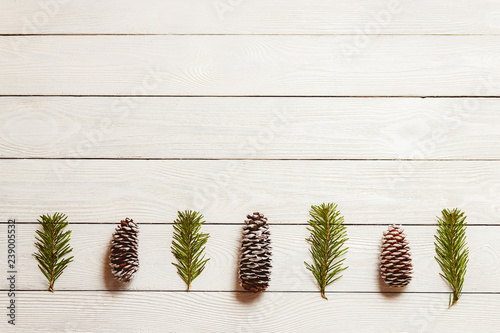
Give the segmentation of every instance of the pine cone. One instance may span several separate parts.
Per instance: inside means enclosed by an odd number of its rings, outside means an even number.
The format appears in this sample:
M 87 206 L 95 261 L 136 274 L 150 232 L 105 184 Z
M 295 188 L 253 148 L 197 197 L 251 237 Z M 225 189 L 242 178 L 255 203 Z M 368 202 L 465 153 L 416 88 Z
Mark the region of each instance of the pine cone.
M 129 282 L 132 278 L 138 269 L 139 264 L 138 253 L 138 225 L 131 219 L 127 218 L 122 220 L 120 225 L 116 229 L 111 242 L 110 265 L 112 268 L 112 275 L 118 280 L 122 282 Z
M 409 284 L 412 278 L 413 268 L 412 268 L 410 248 L 403 229 L 400 226 L 392 225 L 383 234 L 380 258 L 380 269 L 382 278 L 386 284 L 392 287 L 403 287 Z
M 241 256 L 239 266 L 239 276 L 241 285 L 245 290 L 249 290 L 255 292 L 260 292 L 266 289 L 269 285 L 271 270 L 271 245 L 269 226 L 264 215 L 257 212 L 247 215 L 246 224 L 243 229 L 243 236 L 241 248 Z

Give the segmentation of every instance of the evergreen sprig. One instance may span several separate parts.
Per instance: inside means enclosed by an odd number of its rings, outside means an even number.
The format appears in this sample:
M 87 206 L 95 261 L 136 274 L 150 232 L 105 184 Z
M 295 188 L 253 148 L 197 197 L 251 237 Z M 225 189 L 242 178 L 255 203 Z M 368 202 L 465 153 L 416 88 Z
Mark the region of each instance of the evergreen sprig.
M 73 256 L 66 258 L 62 258 L 74 250 L 69 245 L 71 230 L 64 231 L 65 227 L 70 223 L 66 222 L 67 216 L 56 212 L 53 216 L 47 215 L 42 215 L 38 221 L 42 228 L 36 231 L 36 239 L 35 246 L 39 252 L 32 253 L 38 262 L 38 267 L 47 279 L 49 283 L 49 291 L 54 293 L 54 283 L 61 275 L 69 263 L 73 261 Z
M 309 225 L 307 229 L 311 232 L 311 236 L 306 239 L 311 245 L 310 252 L 314 262 L 311 264 L 304 262 L 308 270 L 310 270 L 316 279 L 321 292 L 321 296 L 326 300 L 325 288 L 343 275 L 336 276 L 349 267 L 342 267 L 345 258 L 340 258 L 347 253 L 348 248 L 343 245 L 348 240 L 347 235 L 346 228 L 343 223 L 344 219 L 340 214 L 336 204 L 331 203 L 325 204 L 324 203 L 318 206 L 311 206 Z
M 444 209 L 441 218 L 438 217 L 438 224 L 437 235 L 435 235 L 435 240 L 436 260 L 440 265 L 442 272 L 440 276 L 447 281 L 453 291 L 450 295 L 449 305 L 450 307 L 456 303 L 461 295 L 468 262 L 468 257 L 469 251 L 466 240 L 466 216 L 458 208 L 452 210 Z
M 206 264 L 209 259 L 205 259 L 204 251 L 206 243 L 209 237 L 209 233 L 203 233 L 200 231 L 203 224 L 203 215 L 198 212 L 188 210 L 183 212 L 178 212 L 178 217 L 174 222 L 174 231 L 172 245 L 171 249 L 173 254 L 177 260 L 177 263 L 171 263 L 177 268 L 177 272 L 187 285 L 187 290 L 189 291 L 193 280 L 201 274 L 204 269 Z

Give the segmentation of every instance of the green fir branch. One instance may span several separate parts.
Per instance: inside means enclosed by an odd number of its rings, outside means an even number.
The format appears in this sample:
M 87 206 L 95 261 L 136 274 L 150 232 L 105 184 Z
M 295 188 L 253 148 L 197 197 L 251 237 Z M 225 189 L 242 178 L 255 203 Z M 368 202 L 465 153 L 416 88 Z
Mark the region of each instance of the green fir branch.
M 313 263 L 311 264 L 304 262 L 308 270 L 310 270 L 316 279 L 321 292 L 321 296 L 326 300 L 325 288 L 330 284 L 342 277 L 337 275 L 349 267 L 342 267 L 345 258 L 341 258 L 347 253 L 348 247 L 343 246 L 348 239 L 346 229 L 343 223 L 344 219 L 340 214 L 336 204 L 331 203 L 327 204 L 324 203 L 319 206 L 311 206 L 309 225 L 308 229 L 311 233 L 310 237 L 306 239 L 311 244 L 310 253 L 313 259 Z
M 172 245 L 171 249 L 173 254 L 177 260 L 177 263 L 171 263 L 177 268 L 177 272 L 187 285 L 187 290 L 189 291 L 193 280 L 201 274 L 204 269 L 206 264 L 209 259 L 205 259 L 204 251 L 206 243 L 209 237 L 209 233 L 203 233 L 200 231 L 203 224 L 203 215 L 198 212 L 188 210 L 183 212 L 178 212 L 178 217 L 174 222 L 174 231 Z
M 36 231 L 36 239 L 35 246 L 38 251 L 32 254 L 38 262 L 38 267 L 47 279 L 49 283 L 49 291 L 54 293 L 54 283 L 61 275 L 69 263 L 73 261 L 73 256 L 66 258 L 62 258 L 74 250 L 69 245 L 71 230 L 64 231 L 65 227 L 70 223 L 66 222 L 67 216 L 56 212 L 53 216 L 47 215 L 42 215 L 38 221 L 42 228 Z
M 440 275 L 449 285 L 453 291 L 450 295 L 449 305 L 450 307 L 457 302 L 461 295 L 468 262 L 468 257 L 469 251 L 466 240 L 466 216 L 458 208 L 452 210 L 444 209 L 441 218 L 438 217 L 438 224 L 437 235 L 435 235 L 435 246 L 436 254 L 435 258 L 441 268 L 442 272 Z

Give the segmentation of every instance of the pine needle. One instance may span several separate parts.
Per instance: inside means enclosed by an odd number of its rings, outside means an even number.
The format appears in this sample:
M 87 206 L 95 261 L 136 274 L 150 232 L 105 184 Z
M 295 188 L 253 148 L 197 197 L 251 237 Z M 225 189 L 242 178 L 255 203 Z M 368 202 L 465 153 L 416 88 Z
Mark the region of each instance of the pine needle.
M 67 216 L 56 212 L 53 216 L 47 215 L 43 215 L 38 221 L 42 228 L 36 231 L 36 241 L 35 246 L 39 252 L 32 253 L 38 262 L 38 267 L 47 279 L 49 283 L 49 291 L 54 293 L 54 283 L 61 275 L 69 263 L 73 261 L 73 256 L 66 258 L 62 258 L 74 250 L 69 245 L 71 230 L 64 231 L 65 227 L 70 223 L 66 222 Z
M 325 288 L 330 284 L 342 277 L 337 275 L 349 267 L 342 267 L 345 258 L 340 258 L 347 253 L 348 248 L 343 245 L 348 240 L 346 229 L 343 223 L 344 219 L 337 209 L 337 205 L 332 203 L 326 204 L 323 203 L 319 206 L 311 206 L 309 225 L 307 229 L 311 232 L 311 236 L 306 240 L 311 244 L 310 253 L 313 259 L 313 263 L 311 264 L 304 262 L 308 270 L 310 270 L 316 279 L 321 292 L 321 296 L 326 300 Z
M 436 254 L 435 258 L 441 268 L 442 272 L 440 275 L 449 285 L 453 291 L 450 295 L 449 305 L 450 307 L 457 302 L 461 295 L 468 262 L 468 257 L 469 251 L 466 240 L 466 215 L 456 208 L 451 211 L 447 209 L 442 210 L 442 218 L 438 218 L 438 224 L 437 235 L 435 235 L 435 246 Z
M 171 249 L 173 254 L 177 260 L 177 263 L 171 263 L 177 268 L 177 272 L 187 285 L 187 290 L 189 291 L 193 280 L 201 274 L 205 267 L 206 263 L 209 259 L 205 259 L 204 253 L 205 245 L 209 237 L 209 233 L 202 233 L 200 230 L 204 222 L 203 217 L 199 212 L 187 210 L 183 212 L 178 212 L 178 217 L 174 222 L 174 231 L 172 245 Z

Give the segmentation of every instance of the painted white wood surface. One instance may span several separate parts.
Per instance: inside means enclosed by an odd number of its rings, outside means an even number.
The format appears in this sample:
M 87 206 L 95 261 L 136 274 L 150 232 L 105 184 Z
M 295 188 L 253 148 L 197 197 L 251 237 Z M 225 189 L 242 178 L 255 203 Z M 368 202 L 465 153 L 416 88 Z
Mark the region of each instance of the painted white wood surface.
M 138 221 L 150 223 L 162 223 L 174 221 L 177 210 L 192 209 L 201 210 L 210 223 L 240 223 L 249 212 L 262 211 L 276 224 L 294 224 L 307 222 L 310 205 L 336 201 L 345 217 L 346 223 L 361 224 L 387 223 L 416 224 L 436 224 L 435 216 L 444 208 L 460 207 L 468 214 L 470 224 L 500 224 L 499 204 L 500 178 L 500 161 L 293 161 L 283 160 L 273 161 L 251 160 L 244 161 L 224 160 L 211 161 L 201 160 L 23 160 L 1 160 L 0 173 L 3 177 L 0 215 L 5 219 L 16 216 L 20 222 L 34 222 L 39 215 L 55 211 L 65 212 L 75 222 L 115 222 L 130 215 Z
M 479 99 L 463 98 L 292 98 L 185 98 L 181 97 L 163 98 L 125 97 L 115 98 L 41 97 L 2 97 L 0 101 L 0 157 L 145 158 L 192 158 L 337 159 L 500 159 L 500 99 L 492 98 Z
M 499 324 L 500 256 L 500 1 L 375 1 L 353 0 L 328 1 L 224 0 L 67 1 L 59 0 L 29 1 L 0 1 L 0 233 L 5 235 L 7 218 L 17 218 L 19 259 L 18 325 L 13 327 L 0 320 L 0 332 L 449 332 L 495 332 Z M 349 251 L 344 277 L 329 287 L 329 302 L 323 300 L 302 261 L 309 259 L 306 224 L 309 205 L 337 201 L 348 225 Z M 436 217 L 444 207 L 460 207 L 468 214 L 471 259 L 462 299 L 451 309 L 447 309 L 448 289 L 432 256 Z M 258 296 L 242 292 L 235 278 L 241 224 L 246 212 L 263 211 L 272 223 L 274 267 L 270 290 Z M 70 215 L 75 261 L 57 282 L 55 294 L 44 291 L 46 284 L 31 255 L 37 216 L 58 210 Z M 176 210 L 199 208 L 207 219 L 209 265 L 187 294 L 171 263 L 170 241 Z M 392 293 L 377 276 L 380 235 L 392 223 L 404 224 L 414 255 L 415 279 L 402 293 Z M 110 238 L 117 222 L 128 215 L 141 223 L 140 246 L 141 270 L 128 287 L 112 281 L 106 261 Z M 0 279 L 0 308 L 7 304 L 6 279 Z M 6 248 L 6 238 L 1 236 L 0 253 Z M 0 271 L 6 271 L 6 262 L 0 259 Z
M 131 0 L 110 0 L 106 1 L 92 0 L 81 1 L 57 0 L 18 1 L 13 0 L 2 0 L 0 4 L 0 11 L 2 15 L 0 22 L 0 32 L 5 34 L 34 33 L 98 33 L 132 34 L 142 33 L 167 34 L 171 33 L 190 34 L 357 34 L 361 41 L 363 34 L 500 34 L 500 3 L 495 0 L 460 1 L 446 0 L 437 1 L 427 0 L 416 1 L 404 0 L 317 0 L 313 1 L 301 0 L 288 0 L 285 5 L 281 0 L 147 0 L 139 2 Z
M 116 225 L 112 224 L 71 224 L 75 260 L 56 283 L 56 291 L 86 290 L 165 291 L 178 292 L 186 289 L 183 281 L 177 276 L 175 267 L 170 263 L 176 261 L 170 251 L 172 224 L 140 224 L 140 269 L 132 282 L 128 285 L 116 282 L 111 275 L 108 262 L 109 244 Z M 271 224 L 273 256 L 272 282 L 268 290 L 272 292 L 296 291 L 318 293 L 314 278 L 305 267 L 304 261 L 311 261 L 308 250 L 309 246 L 305 240 L 309 235 L 305 225 L 287 225 Z M 388 287 L 379 279 L 378 258 L 382 233 L 388 228 L 383 225 L 371 226 L 349 225 L 347 230 L 349 239 L 346 245 L 350 248 L 345 262 L 349 267 L 339 281 L 327 288 L 329 292 L 361 292 L 370 293 L 399 291 Z M 239 243 L 241 236 L 241 225 L 205 225 L 203 230 L 211 234 L 206 253 L 211 258 L 203 275 L 192 284 L 192 291 L 229 292 L 239 292 L 243 290 L 239 285 L 236 277 Z M 500 252 L 500 226 L 469 226 L 467 236 L 471 259 L 463 292 L 497 292 L 500 281 L 500 264 L 497 259 Z M 449 291 L 444 281 L 438 278 L 439 268 L 434 259 L 434 243 L 435 226 L 409 226 L 404 228 L 411 245 L 415 273 L 413 281 L 403 292 L 439 292 L 444 293 Z M 17 287 L 22 290 L 42 291 L 47 289 L 47 282 L 40 273 L 31 255 L 34 251 L 33 242 L 37 224 L 18 224 L 19 263 L 18 268 L 22 278 Z M 0 282 L 0 289 L 8 289 L 7 279 Z M 2 237 L 0 246 L 6 247 L 6 240 Z M 77 286 L 74 281 L 82 281 Z
M 347 46 L 349 36 L 292 36 L 288 35 L 244 36 L 225 35 L 211 36 L 188 35 L 178 36 L 23 36 L 21 45 L 18 36 L 0 37 L 0 81 L 4 82 L 1 94 L 11 95 L 197 95 L 334 96 L 497 96 L 500 91 L 500 36 L 434 36 L 430 35 L 390 36 L 379 35 L 370 37 L 371 44 L 353 50 Z
M 24 314 L 28 318 L 10 331 L 19 332 L 52 332 L 56 331 L 77 332 L 166 332 L 338 332 L 449 332 L 494 332 L 500 323 L 500 319 L 497 314 L 500 309 L 499 295 L 463 295 L 461 301 L 450 311 L 447 306 L 448 294 L 333 294 L 328 302 L 312 293 L 267 293 L 258 298 L 247 293 L 241 296 L 230 293 L 189 293 L 99 292 L 62 292 L 51 294 L 44 292 L 26 292 L 20 294 L 19 299 L 24 306 Z

